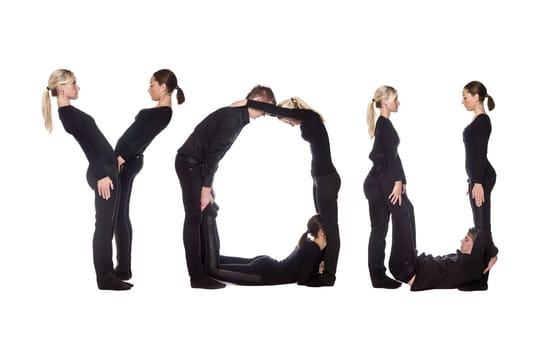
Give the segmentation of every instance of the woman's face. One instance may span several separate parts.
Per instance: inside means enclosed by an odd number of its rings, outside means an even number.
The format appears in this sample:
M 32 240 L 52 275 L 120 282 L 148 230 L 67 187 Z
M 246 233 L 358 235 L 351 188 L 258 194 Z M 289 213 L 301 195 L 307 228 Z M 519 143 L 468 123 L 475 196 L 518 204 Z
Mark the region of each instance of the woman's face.
M 292 126 L 293 127 L 301 124 L 301 121 L 297 119 L 286 117 L 280 117 L 279 120 Z
M 76 78 L 72 77 L 69 81 L 65 83 L 58 86 L 58 95 L 62 96 L 71 100 L 73 99 L 77 99 L 78 97 L 78 92 L 80 89 L 76 82 Z
M 473 237 L 468 234 L 461 240 L 461 247 L 460 249 L 461 253 L 466 254 L 471 254 L 474 242 L 472 238 Z
M 467 111 L 474 111 L 475 108 L 479 100 L 478 95 L 473 95 L 469 93 L 465 88 L 462 93 L 462 103 L 465 107 Z
M 150 80 L 150 83 L 148 91 L 153 101 L 158 101 L 161 99 L 162 93 L 164 89 L 164 85 L 160 85 L 158 81 L 157 82 L 153 76 L 152 76 Z
M 389 111 L 392 112 L 398 112 L 398 108 L 400 104 L 399 100 L 397 95 L 395 96 L 391 96 L 390 99 L 386 99 L 385 98 L 384 103 Z

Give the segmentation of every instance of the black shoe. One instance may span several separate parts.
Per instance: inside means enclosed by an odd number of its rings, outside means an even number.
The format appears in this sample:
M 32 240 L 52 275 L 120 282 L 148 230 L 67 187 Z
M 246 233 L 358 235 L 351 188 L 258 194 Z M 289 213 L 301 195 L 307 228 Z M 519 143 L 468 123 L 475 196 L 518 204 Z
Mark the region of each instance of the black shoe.
M 120 271 L 115 270 L 115 274 L 120 280 L 125 281 L 130 280 L 132 277 L 132 272 Z
M 191 287 L 193 288 L 206 289 L 220 289 L 225 287 L 226 285 L 216 280 L 206 276 L 200 279 L 196 280 L 191 280 Z
M 388 277 L 388 276 L 384 275 L 383 277 L 372 279 L 371 281 L 374 288 L 395 289 L 399 288 L 401 286 L 401 282 L 400 282 Z
M 327 272 L 323 272 L 322 274 L 319 274 L 312 278 L 304 284 L 307 286 L 312 287 L 317 287 L 334 286 L 334 284 L 336 279 L 335 275 Z
M 458 286 L 458 290 L 463 291 L 485 291 L 488 289 L 488 285 L 486 281 L 481 280 L 474 282 L 468 283 L 459 287 Z
M 101 290 L 128 290 L 132 288 L 134 286 L 130 283 L 122 281 L 115 277 L 110 277 L 112 278 L 106 278 L 98 279 L 98 288 Z

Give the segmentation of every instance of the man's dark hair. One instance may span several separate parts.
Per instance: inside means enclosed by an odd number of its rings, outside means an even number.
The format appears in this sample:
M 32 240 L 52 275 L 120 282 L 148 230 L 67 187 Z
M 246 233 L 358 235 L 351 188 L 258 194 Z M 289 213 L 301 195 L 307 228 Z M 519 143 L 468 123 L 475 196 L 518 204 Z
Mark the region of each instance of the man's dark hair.
M 257 85 L 250 91 L 246 97 L 246 99 L 253 99 L 256 97 L 258 97 L 273 104 L 276 104 L 276 99 L 273 92 L 271 88 L 265 86 L 259 85 Z

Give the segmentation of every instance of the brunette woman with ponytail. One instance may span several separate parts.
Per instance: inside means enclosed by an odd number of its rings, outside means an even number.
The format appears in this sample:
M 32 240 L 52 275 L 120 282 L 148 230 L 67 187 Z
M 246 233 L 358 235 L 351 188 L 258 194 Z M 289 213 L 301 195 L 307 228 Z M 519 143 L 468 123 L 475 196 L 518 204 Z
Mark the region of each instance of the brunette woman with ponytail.
M 170 69 L 162 69 L 155 72 L 151 78 L 148 91 L 153 101 L 158 102 L 155 107 L 141 110 L 133 122 L 119 139 L 115 148 L 115 153 L 117 157 L 121 187 L 121 197 L 116 222 L 115 237 L 117 249 L 117 265 L 114 273 L 122 280 L 127 280 L 132 277 L 131 262 L 132 228 L 129 213 L 129 205 L 134 177 L 141 171 L 143 164 L 143 154 L 145 150 L 152 141 L 170 122 L 172 115 L 172 95 L 175 90 L 177 103 L 182 104 L 185 100 L 184 94 L 178 84 L 176 75 Z
M 241 285 L 271 285 L 295 283 L 310 286 L 324 286 L 317 276 L 323 273 L 324 266 L 322 262 L 323 256 L 322 250 L 326 247 L 326 236 L 324 232 L 320 215 L 314 215 L 308 220 L 306 232 L 302 234 L 296 246 L 290 255 L 284 259 L 279 261 L 267 255 L 262 255 L 251 258 L 224 256 L 220 255 L 219 235 L 216 224 L 218 206 L 214 203 L 207 206 L 204 210 L 204 216 L 200 230 L 201 234 L 201 242 L 203 250 L 202 255 L 205 271 L 212 277 L 219 280 Z
M 498 250 L 491 238 L 491 193 L 496 181 L 496 175 L 495 170 L 487 158 L 488 144 L 492 128 L 490 118 L 487 114 L 484 105 L 485 101 L 489 112 L 495 108 L 495 101 L 488 93 L 486 88 L 480 81 L 472 81 L 464 86 L 462 94 L 462 102 L 468 112 L 473 112 L 473 118 L 471 122 L 463 131 L 463 139 L 465 146 L 465 167 L 468 178 L 468 193 L 475 227 L 484 229 L 490 232 L 491 248 L 486 252 L 487 272 L 497 261 Z M 460 288 L 462 290 L 487 290 L 489 271 L 481 279 Z

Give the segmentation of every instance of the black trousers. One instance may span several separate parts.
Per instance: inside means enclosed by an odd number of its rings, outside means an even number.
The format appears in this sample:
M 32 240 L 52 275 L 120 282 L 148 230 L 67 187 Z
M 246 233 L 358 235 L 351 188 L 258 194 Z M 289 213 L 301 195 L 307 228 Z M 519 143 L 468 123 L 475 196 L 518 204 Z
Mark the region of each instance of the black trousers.
M 341 185 L 341 180 L 337 172 L 335 172 L 324 176 L 313 177 L 313 194 L 315 207 L 317 212 L 321 217 L 323 228 L 327 238 L 327 245 L 324 251 L 323 259 L 325 263 L 325 271 L 334 275 L 336 274 L 340 245 L 338 218 L 338 204 L 337 206 L 338 195 Z
M 202 260 L 207 274 L 217 279 L 228 282 L 244 285 L 263 285 L 262 274 L 266 271 L 278 271 L 278 262 L 267 256 L 260 256 L 253 258 L 247 258 L 226 256 L 220 255 L 220 241 L 216 221 L 218 207 L 215 203 L 207 206 L 203 213 L 202 223 L 200 229 L 202 253 Z
M 131 275 L 132 227 L 129 214 L 130 200 L 134 178 L 141 170 L 143 166 L 143 156 L 139 155 L 126 161 L 122 166 L 119 173 L 120 183 L 120 198 L 115 230 L 115 239 L 117 250 L 117 262 L 116 271 Z
M 368 201 L 371 226 L 368 249 L 368 264 L 371 280 L 375 281 L 385 276 L 386 268 L 384 263 L 385 257 L 386 238 L 390 217 L 392 218 L 392 227 L 393 241 L 397 237 L 399 243 L 403 239 L 409 240 L 416 252 L 416 232 L 414 211 L 414 207 L 406 194 L 402 194 L 402 202 L 401 206 L 397 203 L 393 206 L 388 197 L 394 187 L 394 182 L 384 177 L 379 177 L 369 174 L 364 181 L 364 192 Z
M 184 156 L 177 154 L 175 161 L 175 169 L 181 186 L 185 217 L 183 228 L 183 242 L 185 250 L 186 260 L 189 275 L 191 280 L 198 280 L 207 276 L 202 263 L 201 251 L 200 228 L 202 222 L 201 199 L 201 191 L 203 184 L 203 176 L 201 170 L 201 164 L 197 163 L 192 163 Z
M 114 186 L 109 200 L 103 199 L 98 193 L 97 184 L 97 180 L 89 168 L 86 175 L 88 184 L 94 190 L 95 210 L 95 229 L 93 237 L 93 259 L 98 283 L 101 284 L 114 277 L 112 243 L 120 193 L 120 187 L 119 180 L 115 167 L 113 172 L 110 176 Z
M 491 233 L 491 193 L 495 185 L 496 180 L 495 176 L 489 179 L 488 179 L 482 184 L 484 191 L 484 201 L 480 207 L 477 207 L 474 198 L 472 198 L 472 190 L 475 184 L 469 182 L 468 190 L 469 196 L 469 200 L 473 216 L 474 226 L 486 229 L 490 232 L 490 235 L 492 251 L 488 250 L 485 251 L 484 256 L 486 267 L 492 257 L 496 255 L 497 249 L 493 241 Z M 489 272 L 481 276 L 483 282 L 488 282 Z

